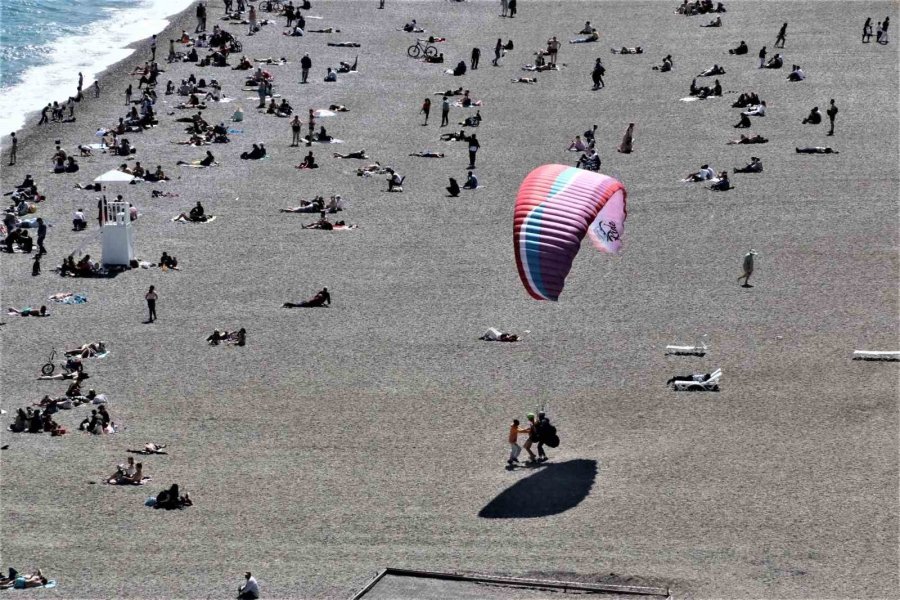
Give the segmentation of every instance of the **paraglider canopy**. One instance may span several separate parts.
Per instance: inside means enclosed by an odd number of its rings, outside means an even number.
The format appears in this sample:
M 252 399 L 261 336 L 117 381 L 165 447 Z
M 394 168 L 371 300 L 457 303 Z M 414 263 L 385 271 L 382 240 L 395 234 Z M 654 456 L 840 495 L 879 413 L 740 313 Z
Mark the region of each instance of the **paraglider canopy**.
M 515 203 L 513 237 L 517 268 L 525 290 L 535 299 L 556 301 L 562 291 L 565 281 L 585 234 L 589 234 L 592 242 L 599 251 L 617 254 L 621 247 L 626 215 L 626 190 L 621 182 L 606 175 L 558 164 L 540 166 L 531 172 L 521 184 Z

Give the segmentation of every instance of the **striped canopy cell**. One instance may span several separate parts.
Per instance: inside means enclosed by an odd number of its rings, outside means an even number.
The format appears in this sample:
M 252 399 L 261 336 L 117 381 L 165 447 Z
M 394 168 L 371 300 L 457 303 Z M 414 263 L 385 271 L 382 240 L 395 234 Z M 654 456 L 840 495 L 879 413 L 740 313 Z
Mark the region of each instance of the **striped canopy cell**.
M 517 269 L 526 291 L 535 299 L 557 301 L 583 238 L 588 234 L 595 247 L 602 252 L 618 253 L 621 247 L 626 215 L 626 191 L 622 183 L 611 177 L 594 172 L 557 164 L 548 164 L 533 170 L 522 182 L 516 199 L 513 236 Z

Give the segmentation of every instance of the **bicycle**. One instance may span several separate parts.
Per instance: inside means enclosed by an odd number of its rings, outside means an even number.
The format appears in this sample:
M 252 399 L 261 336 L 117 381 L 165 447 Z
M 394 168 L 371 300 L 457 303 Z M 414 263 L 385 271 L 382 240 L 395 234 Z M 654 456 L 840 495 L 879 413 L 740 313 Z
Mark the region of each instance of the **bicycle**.
M 56 367 L 55 362 L 54 362 L 57 355 L 57 352 L 54 347 L 51 351 L 46 363 L 42 366 L 41 371 L 43 375 L 48 376 L 52 375 Z M 74 371 L 83 371 L 83 366 L 80 360 L 70 357 L 66 357 L 66 362 L 60 365 L 66 373 L 71 373 Z
M 426 42 L 423 45 L 423 40 L 417 40 L 416 44 L 409 47 L 407 52 L 409 57 L 414 58 L 418 58 L 423 54 L 428 57 L 432 57 L 438 55 L 438 50 L 436 46 L 430 45 Z

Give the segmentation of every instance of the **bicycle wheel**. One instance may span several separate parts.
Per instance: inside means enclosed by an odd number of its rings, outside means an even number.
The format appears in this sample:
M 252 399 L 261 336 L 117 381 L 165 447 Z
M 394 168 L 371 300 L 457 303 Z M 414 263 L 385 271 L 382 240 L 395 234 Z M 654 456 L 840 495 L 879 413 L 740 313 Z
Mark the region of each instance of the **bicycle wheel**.
M 44 365 L 43 364 L 41 371 L 43 375 L 48 376 L 52 374 L 55 369 L 55 365 L 52 363 L 48 363 Z
M 419 58 L 422 51 L 420 46 L 417 44 L 409 47 L 408 50 L 408 56 L 412 58 Z
M 434 46 L 426 46 L 424 52 L 426 56 L 431 57 L 436 56 L 438 53 L 438 49 Z

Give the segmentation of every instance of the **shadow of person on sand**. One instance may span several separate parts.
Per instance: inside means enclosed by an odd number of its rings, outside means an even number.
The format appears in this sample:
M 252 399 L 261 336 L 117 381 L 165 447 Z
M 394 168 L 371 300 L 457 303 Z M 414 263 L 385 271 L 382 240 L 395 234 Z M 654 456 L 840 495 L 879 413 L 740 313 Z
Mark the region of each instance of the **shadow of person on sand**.
M 544 517 L 561 513 L 573 508 L 586 498 L 594 484 L 598 470 L 596 460 L 577 459 L 565 462 L 545 464 L 544 468 L 512 485 L 487 504 L 477 515 L 483 518 L 533 518 Z

